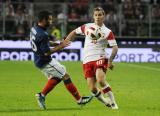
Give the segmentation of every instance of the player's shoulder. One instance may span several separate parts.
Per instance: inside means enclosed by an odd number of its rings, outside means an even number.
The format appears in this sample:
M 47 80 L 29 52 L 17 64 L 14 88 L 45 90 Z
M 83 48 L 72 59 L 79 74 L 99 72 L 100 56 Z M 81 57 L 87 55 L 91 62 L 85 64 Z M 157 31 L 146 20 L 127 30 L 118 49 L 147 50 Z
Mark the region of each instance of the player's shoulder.
M 104 33 L 109 34 L 111 31 L 112 33 L 112 30 L 108 28 L 104 23 L 102 27 L 103 32 L 106 32 Z
M 94 23 L 88 23 L 84 24 L 85 26 L 89 27 L 95 25 Z
M 105 31 L 106 30 L 110 32 L 112 30 L 110 29 L 109 29 L 104 23 L 102 27 Z
M 83 27 L 85 28 L 85 32 L 88 28 L 90 28 L 95 26 L 95 23 L 87 23 L 82 26 Z
M 82 31 L 84 35 L 84 33 L 85 33 L 87 29 L 91 27 L 92 24 L 93 26 L 93 23 L 86 23 L 82 25 L 77 28 L 76 31 L 78 33 Z
M 33 30 L 36 31 L 36 36 L 39 37 L 44 37 L 42 38 L 48 37 L 48 33 L 44 30 L 38 26 L 34 26 Z
M 37 32 L 35 28 L 33 26 L 31 29 L 31 34 L 32 32 L 35 36 L 37 33 Z
M 47 32 L 43 31 L 43 29 L 41 29 L 41 28 L 37 26 L 33 26 L 31 29 L 30 35 L 31 33 L 32 37 L 33 35 L 35 39 L 34 40 L 35 42 L 39 42 L 45 40 L 49 39 L 48 38 Z

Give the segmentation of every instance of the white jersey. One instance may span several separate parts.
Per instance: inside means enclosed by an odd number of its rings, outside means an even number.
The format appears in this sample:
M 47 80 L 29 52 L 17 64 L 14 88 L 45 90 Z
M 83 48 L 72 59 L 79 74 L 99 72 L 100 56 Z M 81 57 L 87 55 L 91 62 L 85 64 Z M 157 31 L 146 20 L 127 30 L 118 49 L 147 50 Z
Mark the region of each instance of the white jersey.
M 99 30 L 103 30 L 102 31 L 101 35 L 102 34 L 101 38 L 98 39 L 96 44 L 92 43 L 92 39 L 90 39 L 87 35 L 86 37 L 87 32 L 86 29 L 92 27 L 97 24 L 94 23 L 89 23 L 85 24 L 81 26 L 76 29 L 75 30 L 76 34 L 86 35 L 85 36 L 84 52 L 83 57 L 83 64 L 87 63 L 88 62 L 98 60 L 104 58 L 108 58 L 108 56 L 106 56 L 105 51 L 106 48 L 109 43 L 110 46 L 114 46 L 117 45 L 113 32 L 109 29 L 103 24 L 103 26 L 99 27 L 99 26 L 97 27 L 101 29 Z

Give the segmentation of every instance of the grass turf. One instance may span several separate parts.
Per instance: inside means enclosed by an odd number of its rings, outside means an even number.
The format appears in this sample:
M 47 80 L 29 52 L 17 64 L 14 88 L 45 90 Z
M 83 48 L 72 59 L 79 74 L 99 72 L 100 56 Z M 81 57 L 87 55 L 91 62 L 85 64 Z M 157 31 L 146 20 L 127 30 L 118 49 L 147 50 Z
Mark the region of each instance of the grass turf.
M 64 86 L 62 82 L 47 96 L 46 101 L 47 106 L 48 110 L 44 111 L 39 108 L 35 99 L 35 93 L 39 92 L 42 88 L 47 80 L 45 76 L 38 70 L 34 66 L 32 62 L 25 61 L 21 62 L 15 61 L 0 61 L 0 116 L 50 116 L 107 116 L 154 116 L 160 116 L 160 101 L 159 103 L 160 95 L 160 63 L 116 63 L 114 71 L 108 71 L 107 76 L 107 80 L 110 84 L 115 95 L 117 102 L 119 106 L 119 110 L 112 110 L 106 107 L 94 98 L 90 103 L 83 107 L 78 106 L 73 98 L 67 91 Z M 80 62 L 61 62 L 66 66 L 69 73 L 73 81 L 82 95 L 90 95 L 85 79 L 83 78 L 83 74 L 82 67 Z

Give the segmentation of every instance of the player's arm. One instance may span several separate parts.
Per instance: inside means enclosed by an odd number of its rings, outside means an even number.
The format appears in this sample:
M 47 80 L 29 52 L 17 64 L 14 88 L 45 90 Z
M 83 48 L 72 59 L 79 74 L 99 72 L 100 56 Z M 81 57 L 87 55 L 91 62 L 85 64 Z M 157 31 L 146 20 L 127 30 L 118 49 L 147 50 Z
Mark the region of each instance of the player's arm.
M 108 68 L 112 69 L 111 70 L 115 67 L 114 66 L 112 63 L 114 59 L 117 54 L 118 50 L 118 47 L 116 42 L 115 37 L 112 31 L 109 33 L 107 40 L 108 38 L 108 42 L 111 47 L 112 47 L 112 51 L 110 57 L 108 61 Z
M 113 62 L 114 59 L 117 54 L 118 50 L 118 46 L 116 45 L 114 46 L 112 46 L 112 52 L 109 59 L 109 62 Z
M 68 46 L 71 42 L 72 41 L 74 40 L 77 34 L 79 34 L 84 33 L 85 25 L 84 25 L 80 27 L 79 27 L 76 29 L 70 32 L 66 38 L 64 39 L 66 40 L 64 40 L 58 45 L 53 48 L 51 48 L 49 52 L 45 53 L 45 55 L 51 55 L 51 54 L 60 50 L 63 49 L 63 48 Z
M 51 49 L 46 52 L 43 54 L 47 56 L 52 54 L 60 50 L 61 50 L 66 47 L 70 44 L 70 41 L 66 40 L 63 40 L 61 43 L 53 48 L 49 48 Z
M 75 39 L 76 35 L 76 31 L 74 30 L 72 31 L 68 34 L 68 35 L 65 40 L 72 41 Z
M 64 48 L 65 47 L 70 46 L 68 45 L 72 42 L 70 41 L 73 41 L 76 35 L 76 33 L 74 29 L 73 31 L 69 33 L 69 34 L 66 38 L 66 39 L 59 43 L 61 44 L 56 43 L 58 44 L 56 44 L 52 42 L 50 42 L 50 44 L 55 45 L 57 45 L 53 48 L 51 48 L 49 52 L 45 53 L 45 55 L 51 55 L 51 54 L 60 50 Z
M 85 31 L 85 27 L 87 26 L 83 25 L 70 32 L 66 38 L 66 40 L 73 41 L 75 38 L 77 34 L 82 35 L 84 35 Z
M 116 45 L 114 46 L 112 46 L 112 50 L 108 63 L 108 67 L 112 70 L 114 67 L 112 63 L 114 59 L 117 54 L 118 50 L 118 46 Z
M 110 57 L 108 61 L 108 68 L 110 68 L 111 70 L 115 67 L 114 66 L 112 63 L 114 59 L 117 54 L 118 50 L 118 46 L 116 45 L 114 46 L 112 46 L 112 51 Z

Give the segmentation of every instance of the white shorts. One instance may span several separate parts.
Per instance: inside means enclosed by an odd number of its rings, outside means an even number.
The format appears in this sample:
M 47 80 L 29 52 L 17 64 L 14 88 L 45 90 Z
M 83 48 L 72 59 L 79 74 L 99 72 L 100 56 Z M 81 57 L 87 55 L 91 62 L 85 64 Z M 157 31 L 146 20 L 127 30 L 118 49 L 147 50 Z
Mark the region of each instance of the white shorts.
M 56 59 L 52 58 L 52 59 L 46 66 L 41 69 L 41 70 L 45 75 L 45 77 L 46 75 L 48 79 L 53 78 L 51 77 L 56 77 L 60 79 L 62 79 L 62 77 L 66 74 L 66 70 L 65 66 L 61 65 Z

